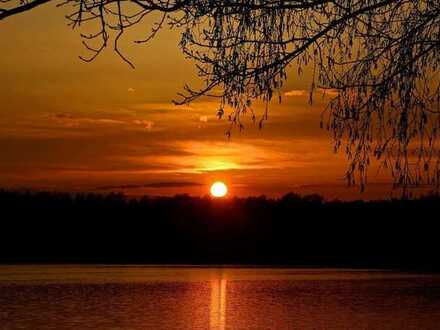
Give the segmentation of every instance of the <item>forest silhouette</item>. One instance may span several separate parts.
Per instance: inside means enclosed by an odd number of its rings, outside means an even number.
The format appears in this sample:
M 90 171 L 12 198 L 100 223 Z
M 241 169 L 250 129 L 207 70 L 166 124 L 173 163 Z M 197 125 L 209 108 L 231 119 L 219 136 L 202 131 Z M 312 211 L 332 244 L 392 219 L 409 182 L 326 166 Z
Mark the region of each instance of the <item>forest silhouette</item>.
M 79 263 L 199 264 L 266 265 L 405 269 L 410 270 L 439 270 L 437 216 L 440 206 L 438 194 L 410 200 L 398 199 L 375 201 L 326 201 L 318 195 L 302 196 L 292 193 L 277 199 L 269 199 L 263 196 L 257 197 L 218 199 L 188 196 L 128 198 L 121 194 L 76 194 L 52 192 L 11 191 L 0 190 L 0 205 L 2 212 L 2 238 L 0 242 L 0 263 Z

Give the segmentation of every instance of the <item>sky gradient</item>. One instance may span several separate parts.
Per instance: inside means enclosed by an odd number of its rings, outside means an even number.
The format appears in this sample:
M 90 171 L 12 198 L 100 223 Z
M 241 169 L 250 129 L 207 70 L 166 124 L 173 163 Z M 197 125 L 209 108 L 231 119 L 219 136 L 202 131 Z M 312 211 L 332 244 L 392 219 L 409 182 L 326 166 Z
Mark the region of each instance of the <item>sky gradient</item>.
M 178 193 L 204 195 L 209 193 L 209 185 L 216 180 L 223 180 L 228 184 L 230 195 L 258 195 L 279 196 L 291 190 L 302 194 L 316 192 L 328 198 L 374 198 L 388 195 L 390 191 L 389 180 L 385 173 L 377 174 L 373 166 L 366 193 L 360 195 L 357 188 L 347 188 L 343 176 L 347 164 L 342 152 L 334 153 L 331 139 L 327 132 L 319 128 L 320 116 L 330 96 L 323 100 L 318 94 L 313 105 L 308 104 L 310 80 L 307 72 L 299 78 L 292 67 L 289 80 L 283 89 L 283 103 L 271 103 L 269 118 L 261 130 L 247 117 L 244 132 L 234 130 L 230 141 L 223 135 L 229 126 L 228 121 L 216 119 L 217 101 L 203 98 L 187 106 L 174 107 L 171 101 L 186 83 L 195 86 L 200 86 L 192 63 L 186 60 L 178 49 L 179 31 L 163 31 L 148 45 L 133 45 L 131 41 L 143 36 L 150 27 L 142 25 L 126 35 L 121 47 L 137 68 L 132 69 L 109 49 L 92 63 L 87 64 L 78 59 L 78 55 L 85 55 L 78 33 L 67 26 L 64 17 L 65 9 L 49 4 L 26 13 L 1 21 L 0 37 L 3 51 L 0 60 L 1 87 L 0 128 L 0 187 L 99 192 L 122 191 L 129 195 L 170 195 Z M 261 114 L 263 106 L 256 103 L 256 111 Z

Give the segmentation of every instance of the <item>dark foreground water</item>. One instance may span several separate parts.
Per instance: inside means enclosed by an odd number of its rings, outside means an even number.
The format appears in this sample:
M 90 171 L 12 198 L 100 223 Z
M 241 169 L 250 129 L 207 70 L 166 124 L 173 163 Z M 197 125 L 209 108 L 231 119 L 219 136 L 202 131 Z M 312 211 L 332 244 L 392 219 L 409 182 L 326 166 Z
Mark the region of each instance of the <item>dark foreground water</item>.
M 291 269 L 192 268 L 188 267 L 95 266 L 0 266 L 0 329 L 230 329 L 440 329 L 440 277 L 436 275 L 370 271 Z

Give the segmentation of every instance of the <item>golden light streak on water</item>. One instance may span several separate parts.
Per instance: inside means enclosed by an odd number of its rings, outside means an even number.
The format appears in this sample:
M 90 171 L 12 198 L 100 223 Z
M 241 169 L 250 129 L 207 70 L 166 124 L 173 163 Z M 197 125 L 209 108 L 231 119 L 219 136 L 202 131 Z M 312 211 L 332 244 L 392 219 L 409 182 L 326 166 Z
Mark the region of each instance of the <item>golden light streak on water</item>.
M 220 278 L 211 280 L 211 292 L 210 315 L 210 330 L 225 330 L 226 312 L 226 296 L 227 280 L 223 278 Z

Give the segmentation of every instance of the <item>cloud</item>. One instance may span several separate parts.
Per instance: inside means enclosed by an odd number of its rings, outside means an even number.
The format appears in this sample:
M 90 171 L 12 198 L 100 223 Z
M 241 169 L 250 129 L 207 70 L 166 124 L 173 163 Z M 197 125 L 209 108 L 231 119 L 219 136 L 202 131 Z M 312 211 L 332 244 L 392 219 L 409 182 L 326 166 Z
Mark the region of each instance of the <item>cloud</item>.
M 224 132 L 229 126 L 228 120 L 218 120 L 215 116 L 218 102 L 196 102 L 188 106 L 176 107 L 169 103 L 129 104 L 123 104 L 116 107 L 101 106 L 93 111 L 88 109 L 58 109 L 41 113 L 24 113 L 7 120 L 0 118 L 0 145 L 5 152 L 0 158 L 0 167 L 4 174 L 0 179 L 0 185 L 13 184 L 34 187 L 45 185 L 57 188 L 95 190 L 99 187 L 105 191 L 117 190 L 132 194 L 185 191 L 197 194 L 205 192 L 206 187 L 198 182 L 204 183 L 219 179 L 230 180 L 231 185 L 240 184 L 249 186 L 236 186 L 237 194 L 263 192 L 267 194 L 288 191 L 280 188 L 288 183 L 297 184 L 309 183 L 315 177 L 333 178 L 343 174 L 343 169 L 335 159 L 325 131 L 319 129 L 320 110 L 304 106 L 306 97 L 288 98 L 286 103 L 271 105 L 269 119 L 262 130 L 246 115 L 245 132 L 234 131 L 230 141 L 224 136 Z M 258 115 L 265 106 L 257 102 L 254 105 Z
M 99 117 L 77 116 L 67 113 L 58 113 L 52 116 L 52 117 L 58 125 L 59 124 L 64 125 L 68 127 L 77 127 L 83 125 L 124 125 L 127 123 L 121 120 L 110 118 Z M 49 114 L 49 119 L 51 117 Z
M 188 104 L 178 105 L 173 104 L 171 101 L 165 103 L 155 102 L 135 104 L 129 106 L 129 109 L 133 110 L 137 112 L 142 111 L 148 111 L 149 114 L 155 112 L 160 113 L 167 112 L 176 113 L 187 111 L 190 113 L 203 115 L 208 113 L 209 114 L 215 114 L 218 109 L 219 105 L 219 101 L 195 101 Z M 232 110 L 227 105 L 226 110 Z
M 291 90 L 284 93 L 284 96 L 289 97 L 295 97 L 306 96 L 308 92 L 309 91 L 303 90 Z
M 132 122 L 136 125 L 139 125 L 148 130 L 152 130 L 153 126 L 154 126 L 154 122 L 153 121 L 145 120 L 135 120 Z
M 115 185 L 103 186 L 96 188 L 99 190 L 109 190 L 128 189 L 151 188 L 175 188 L 190 187 L 194 187 L 203 186 L 203 184 L 197 182 L 183 181 L 171 181 L 167 182 L 157 182 L 141 184 L 137 184 Z
M 188 156 L 182 155 L 174 155 L 170 153 L 161 157 L 161 161 L 165 164 L 171 164 L 175 167 L 174 172 L 182 173 L 203 174 L 229 170 L 243 171 L 267 169 L 277 169 L 296 168 L 303 167 L 319 159 L 320 155 L 316 147 L 309 151 L 310 145 L 310 141 L 303 141 L 296 139 L 293 141 L 273 140 L 267 141 L 263 139 L 241 140 L 241 142 L 227 141 L 220 142 L 212 139 L 203 141 L 195 140 L 190 140 L 174 141 L 169 146 L 187 152 Z M 149 164 L 153 162 L 157 162 L 158 156 L 149 156 L 143 159 L 145 163 Z M 168 146 L 162 142 L 162 147 L 166 150 Z M 292 147 L 293 144 L 298 149 L 297 153 Z
M 319 92 L 326 95 L 333 96 L 337 96 L 338 94 L 338 90 L 334 89 L 325 89 L 319 88 L 318 91 Z
M 135 92 L 135 89 L 131 87 L 126 90 L 131 93 Z
M 203 184 L 196 182 L 188 182 L 182 181 L 184 182 L 163 182 L 151 183 L 144 185 L 144 187 L 151 188 L 161 188 L 180 187 L 186 187 L 199 186 L 203 186 Z
M 186 110 L 192 110 L 191 106 L 189 105 L 174 105 L 174 104 L 170 102 L 166 103 L 157 103 L 151 102 L 153 103 L 149 103 L 135 104 L 130 106 L 129 108 L 136 111 L 148 111 L 148 113 L 152 113 L 156 112 L 160 113 L 169 111 Z
M 291 90 L 284 93 L 284 96 L 289 97 L 299 97 L 308 96 L 310 93 L 310 91 L 306 90 L 297 90 L 293 89 L 295 90 Z M 338 94 L 338 90 L 334 89 L 327 89 L 319 88 L 314 91 L 321 94 L 324 94 L 330 96 L 337 96 Z

